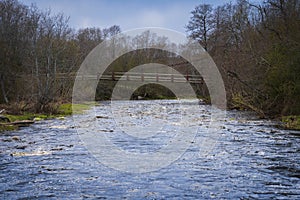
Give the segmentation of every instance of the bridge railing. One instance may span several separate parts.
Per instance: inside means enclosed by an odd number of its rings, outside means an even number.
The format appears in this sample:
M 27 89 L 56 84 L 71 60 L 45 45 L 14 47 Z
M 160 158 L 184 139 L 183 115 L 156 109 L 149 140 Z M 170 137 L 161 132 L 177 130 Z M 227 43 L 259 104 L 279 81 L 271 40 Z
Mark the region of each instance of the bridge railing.
M 195 75 L 187 74 L 183 76 L 182 75 L 174 74 L 151 73 L 138 73 L 132 72 L 128 73 L 120 72 L 110 72 L 112 73 L 102 75 L 100 78 L 102 80 L 111 80 L 113 81 L 122 80 L 121 78 L 123 77 L 123 80 L 129 81 L 133 81 L 152 82 L 175 82 L 177 83 L 182 82 L 199 83 L 203 84 L 203 78 L 199 75 Z
M 56 77 L 59 79 L 63 79 L 68 77 L 70 78 L 71 77 L 75 78 L 75 75 L 78 79 L 87 80 L 98 80 L 117 81 L 121 81 L 123 80 L 128 81 L 132 81 L 153 82 L 167 82 L 182 83 L 186 82 L 198 84 L 204 84 L 203 77 L 199 75 L 189 74 L 182 75 L 178 74 L 156 73 L 146 73 L 126 72 L 128 73 L 122 72 L 108 72 L 110 73 L 106 73 L 101 76 L 98 74 L 92 75 L 94 74 L 85 75 L 87 74 L 68 74 L 66 77 L 66 74 L 58 74 Z

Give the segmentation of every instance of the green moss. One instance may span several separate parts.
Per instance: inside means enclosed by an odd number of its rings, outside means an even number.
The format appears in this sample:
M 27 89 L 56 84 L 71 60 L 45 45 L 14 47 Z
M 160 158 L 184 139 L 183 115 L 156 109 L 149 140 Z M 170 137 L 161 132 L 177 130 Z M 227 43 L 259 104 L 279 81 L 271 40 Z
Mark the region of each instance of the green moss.
M 292 115 L 294 116 L 284 116 L 282 117 L 282 121 L 284 124 L 285 128 L 290 129 L 300 130 L 300 116 Z
M 79 114 L 88 109 L 91 107 L 91 104 L 73 104 L 73 106 L 70 102 L 69 104 L 61 104 L 59 107 L 58 112 L 59 114 L 54 115 L 50 114 L 46 114 L 28 113 L 24 113 L 21 115 L 6 115 L 4 116 L 8 117 L 11 122 L 25 120 L 34 120 L 38 121 L 42 120 L 49 119 L 57 118 L 62 119 L 63 116 L 67 115 L 71 115 L 72 113 Z
M 6 115 L 4 116 L 8 117 L 11 122 L 25 120 L 34 120 L 36 118 L 40 120 L 49 119 L 55 118 L 57 116 L 53 115 L 40 114 L 30 113 L 24 113 L 21 115 Z
M 8 131 L 12 131 L 17 129 L 19 127 L 11 125 L 6 125 L 0 124 L 0 132 Z
M 58 109 L 58 112 L 63 115 L 82 114 L 85 110 L 86 110 L 90 109 L 92 105 L 91 103 L 81 104 L 76 104 L 68 103 L 66 104 L 61 104 Z
M 5 115 L 10 121 L 10 122 L 26 120 L 32 120 L 37 121 L 56 118 L 62 120 L 64 119 L 64 116 L 74 114 L 80 114 L 84 112 L 86 110 L 90 109 L 93 104 L 92 103 L 78 104 L 73 104 L 69 103 L 67 104 L 61 104 L 58 109 L 58 114 L 55 115 L 51 114 L 47 114 L 29 113 L 24 113 L 21 115 L 11 115 L 9 114 Z M 2 123 L 4 124 L 0 124 L 0 132 L 6 131 L 10 131 L 18 129 L 18 127 L 16 126 L 6 124 Z

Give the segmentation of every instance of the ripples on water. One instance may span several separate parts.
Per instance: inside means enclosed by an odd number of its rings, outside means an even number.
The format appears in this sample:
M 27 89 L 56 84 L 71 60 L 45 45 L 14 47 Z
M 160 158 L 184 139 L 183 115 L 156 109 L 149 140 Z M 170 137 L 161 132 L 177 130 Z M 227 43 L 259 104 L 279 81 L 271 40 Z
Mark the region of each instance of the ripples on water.
M 199 154 L 199 147 L 196 142 L 201 140 L 202 134 L 207 128 L 206 122 L 210 119 L 210 106 L 200 105 L 199 109 L 189 114 L 199 121 L 199 132 L 196 139 L 182 157 L 167 167 L 154 172 L 139 174 L 127 173 L 111 169 L 98 162 L 87 150 L 78 136 L 72 119 L 43 121 L 15 132 L 1 133 L 0 138 L 0 199 L 36 199 L 50 198 L 69 199 L 97 198 L 158 199 L 208 199 L 212 198 L 221 199 L 300 199 L 300 132 L 276 129 L 270 121 L 259 120 L 239 112 L 228 112 L 215 148 L 206 156 Z M 150 115 L 167 118 L 175 123 L 178 118 L 177 101 L 162 101 L 163 107 L 159 108 L 155 107 L 154 101 L 147 101 L 142 110 Z M 120 135 L 120 137 L 115 137 L 115 143 L 127 148 L 135 149 L 133 137 L 130 141 L 122 140 L 121 133 L 115 133 L 112 118 L 101 118 L 97 120 L 108 127 L 101 131 Z M 107 115 L 101 111 L 109 105 L 103 103 L 94 108 L 99 115 Z M 148 123 L 142 112 L 136 123 Z M 164 134 L 155 139 L 151 142 L 163 142 L 166 138 Z M 151 143 L 144 142 L 147 148 L 151 147 Z M 159 111 L 168 115 L 159 114 L 157 109 L 166 109 Z M 132 102 L 133 107 L 141 102 Z M 183 103 L 182 108 L 190 105 Z M 135 106 L 137 112 L 141 107 Z M 85 115 L 91 115 L 91 111 Z

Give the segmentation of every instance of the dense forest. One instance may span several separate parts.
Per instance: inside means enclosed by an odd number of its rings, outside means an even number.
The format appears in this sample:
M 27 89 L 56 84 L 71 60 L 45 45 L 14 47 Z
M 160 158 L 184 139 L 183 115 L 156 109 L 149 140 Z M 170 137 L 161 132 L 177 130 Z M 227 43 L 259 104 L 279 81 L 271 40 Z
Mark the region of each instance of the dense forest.
M 230 3 L 214 8 L 210 5 L 205 4 L 197 6 L 191 13 L 191 17 L 186 27 L 189 36 L 199 41 L 206 50 L 210 53 L 223 75 L 225 82 L 229 100 L 232 107 L 244 108 L 253 110 L 264 116 L 270 116 L 300 114 L 300 0 L 266 0 L 261 3 L 252 4 L 251 1 L 243 0 L 238 0 L 236 4 Z
M 21 110 L 32 109 L 36 112 L 46 112 L 51 110 L 51 103 L 59 101 L 69 100 L 73 83 L 72 78 L 71 74 L 77 71 L 81 63 L 88 53 L 97 45 L 106 38 L 110 37 L 120 32 L 120 26 L 113 26 L 104 29 L 96 28 L 88 28 L 76 30 L 72 29 L 69 25 L 69 18 L 62 13 L 54 14 L 50 10 L 42 11 L 34 5 L 28 6 L 24 5 L 16 0 L 5 0 L 0 2 L 0 84 L 1 90 L 0 103 L 13 104 L 16 108 Z M 64 77 L 71 77 L 67 79 Z
M 229 3 L 216 7 L 206 4 L 197 5 L 191 12 L 191 19 L 185 26 L 188 36 L 200 42 L 213 58 L 222 74 L 225 84 L 230 108 L 247 109 L 253 110 L 263 117 L 300 114 L 300 0 L 269 0 L 254 4 L 246 0 L 239 0 L 235 3 Z M 74 79 L 74 75 L 82 62 L 91 50 L 101 42 L 121 32 L 120 26 L 115 25 L 102 29 L 93 27 L 76 30 L 69 26 L 68 18 L 63 13 L 53 14 L 50 10 L 42 11 L 34 5 L 28 6 L 23 4 L 16 0 L 0 0 L 0 104 L 5 105 L 13 105 L 18 110 L 32 110 L 36 112 L 52 112 L 52 104 L 61 102 L 70 101 Z M 169 65 L 182 62 L 177 56 L 166 52 L 160 52 L 157 58 L 158 50 L 151 50 L 133 52 L 118 59 L 111 65 L 113 69 L 125 71 L 137 65 L 154 61 Z M 163 45 L 169 45 L 166 38 L 160 38 L 146 31 L 140 37 L 133 40 L 137 42 L 154 40 L 159 42 Z M 99 100 L 108 98 L 114 83 L 108 83 L 99 87 L 97 92 Z M 187 70 L 192 70 L 190 65 L 173 66 L 183 73 Z M 204 96 L 208 94 L 205 89 L 194 86 L 200 96 Z M 161 88 L 156 88 L 160 93 L 169 94 Z M 159 97 L 153 89 L 150 93 L 155 97 Z

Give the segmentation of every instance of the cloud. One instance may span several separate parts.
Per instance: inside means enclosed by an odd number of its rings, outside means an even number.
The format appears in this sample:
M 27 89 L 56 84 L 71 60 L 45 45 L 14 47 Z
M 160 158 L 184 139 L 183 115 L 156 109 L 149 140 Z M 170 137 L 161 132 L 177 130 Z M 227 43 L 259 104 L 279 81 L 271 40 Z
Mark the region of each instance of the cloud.
M 166 6 L 164 7 L 162 6 L 155 9 L 147 10 L 146 9 L 141 11 L 136 17 L 136 23 L 134 23 L 140 27 L 151 26 L 158 27 L 162 27 L 172 29 L 174 29 L 180 32 L 185 32 L 184 25 L 188 22 L 190 15 L 190 11 L 194 8 L 194 4 L 187 4 L 183 2 L 177 2 L 175 0 L 173 4 L 164 5 Z M 128 21 L 123 24 L 127 24 L 130 25 Z
M 160 12 L 155 10 L 148 10 L 150 11 L 145 11 L 139 14 L 140 15 L 142 16 L 138 17 L 137 18 L 137 24 L 142 27 L 152 27 L 150 26 L 157 27 L 161 27 L 165 26 L 166 21 L 166 17 Z
M 95 23 L 94 23 L 92 19 L 88 17 L 82 17 L 78 20 L 77 25 L 78 23 L 78 28 L 93 27 Z

